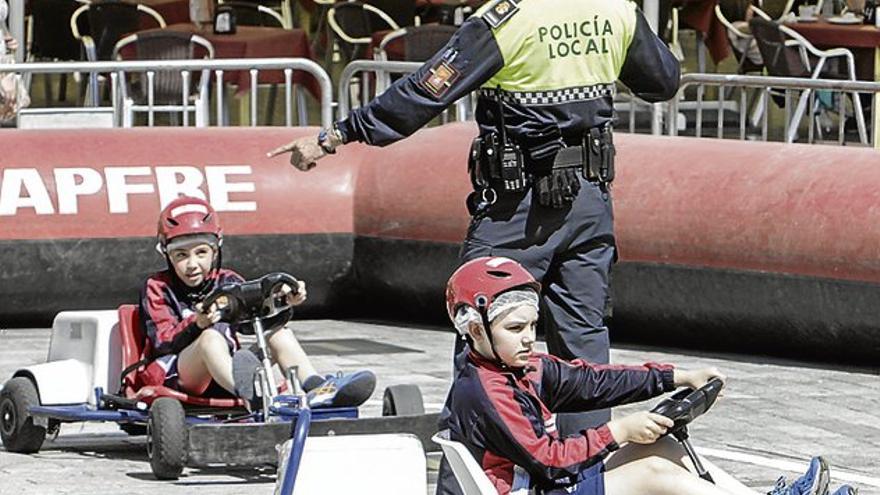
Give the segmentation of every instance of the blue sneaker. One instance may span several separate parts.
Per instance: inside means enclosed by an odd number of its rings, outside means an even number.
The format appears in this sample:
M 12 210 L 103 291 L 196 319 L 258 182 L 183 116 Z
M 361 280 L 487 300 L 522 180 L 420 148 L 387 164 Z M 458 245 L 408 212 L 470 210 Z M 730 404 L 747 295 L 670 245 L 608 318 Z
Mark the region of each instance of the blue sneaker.
M 786 495 L 788 487 L 786 480 L 784 476 L 780 476 L 776 481 L 773 489 L 769 492 L 767 492 L 767 495 Z
M 858 495 L 858 489 L 846 484 L 839 486 L 831 495 Z
M 314 408 L 327 407 L 355 407 L 361 405 L 369 398 L 375 389 L 376 377 L 371 371 L 359 371 L 346 375 L 328 376 L 322 384 L 307 393 L 307 399 L 310 407 Z
M 827 463 L 822 457 L 816 455 L 811 461 L 808 469 L 805 474 L 787 486 L 784 478 L 780 477 L 777 481 L 775 486 L 768 495 L 826 495 L 828 491 L 828 486 L 830 479 Z

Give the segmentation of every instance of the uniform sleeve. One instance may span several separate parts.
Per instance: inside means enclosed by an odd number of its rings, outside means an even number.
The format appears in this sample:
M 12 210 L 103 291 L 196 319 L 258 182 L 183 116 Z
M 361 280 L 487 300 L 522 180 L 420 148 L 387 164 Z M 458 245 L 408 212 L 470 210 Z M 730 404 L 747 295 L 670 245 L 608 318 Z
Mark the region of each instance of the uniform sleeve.
M 584 430 L 578 435 L 561 438 L 547 433 L 542 419 L 531 413 L 532 409 L 519 400 L 528 400 L 524 395 L 518 397 L 510 386 L 495 386 L 485 390 L 490 406 L 483 417 L 486 447 L 488 451 L 504 459 L 508 459 L 528 472 L 533 480 L 544 486 L 552 485 L 556 482 L 569 483 L 580 472 L 619 448 L 607 426 Z
M 595 365 L 578 360 L 567 362 L 549 355 L 542 357 L 541 397 L 552 412 L 576 412 L 608 407 L 645 400 L 674 389 L 673 366 L 666 364 L 649 363 L 639 366 L 605 365 Z
M 649 102 L 657 102 L 667 100 L 675 96 L 679 86 L 680 72 L 680 64 L 663 41 L 652 31 L 641 10 L 636 9 L 636 21 L 635 30 L 619 78 L 637 97 Z
M 360 141 L 372 145 L 383 146 L 407 137 L 423 126 L 460 98 L 468 94 L 493 76 L 504 64 L 500 50 L 489 27 L 482 18 L 474 16 L 464 23 L 446 45 L 416 71 L 398 80 L 366 106 L 355 110 L 345 119 L 336 124 L 345 142 Z
M 154 357 L 167 354 L 175 354 L 181 351 L 198 337 L 201 331 L 196 322 L 196 316 L 192 315 L 181 320 L 173 310 L 165 292 L 166 287 L 163 282 L 152 278 L 147 280 L 141 295 L 140 304 L 140 312 L 146 333 L 152 344 Z

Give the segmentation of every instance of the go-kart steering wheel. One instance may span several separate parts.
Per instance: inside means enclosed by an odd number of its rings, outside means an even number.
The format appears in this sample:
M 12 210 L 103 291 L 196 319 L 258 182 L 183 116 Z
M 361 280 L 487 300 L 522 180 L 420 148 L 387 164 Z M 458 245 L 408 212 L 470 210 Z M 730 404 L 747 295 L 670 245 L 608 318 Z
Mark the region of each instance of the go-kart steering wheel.
M 294 294 L 299 291 L 298 281 L 291 275 L 281 272 L 268 274 L 258 279 L 235 283 L 225 283 L 208 294 L 202 303 L 205 308 L 215 305 L 221 314 L 220 321 L 231 323 L 244 323 L 258 319 L 264 319 L 279 315 L 292 307 L 287 301 L 287 293 L 283 289 L 286 284 Z
M 714 378 L 700 388 L 695 390 L 689 388 L 681 390 L 657 404 L 651 411 L 664 416 L 674 421 L 673 427 L 669 428 L 666 434 L 675 433 L 683 428 L 695 419 L 706 412 L 714 403 L 724 383 L 718 378 Z
M 706 412 L 714 403 L 724 384 L 719 378 L 714 378 L 698 389 L 694 390 L 689 388 L 681 390 L 657 404 L 651 411 L 673 420 L 674 424 L 664 435 L 672 434 L 681 444 L 693 463 L 700 477 L 714 484 L 712 477 L 702 464 L 690 443 L 687 425 L 695 419 Z

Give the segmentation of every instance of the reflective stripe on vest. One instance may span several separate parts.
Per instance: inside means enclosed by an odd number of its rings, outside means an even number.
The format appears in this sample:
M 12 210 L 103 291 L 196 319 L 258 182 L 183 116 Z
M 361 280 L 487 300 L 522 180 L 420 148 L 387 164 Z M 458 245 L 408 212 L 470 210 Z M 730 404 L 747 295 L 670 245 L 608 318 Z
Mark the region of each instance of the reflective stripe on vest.
M 479 92 L 481 96 L 492 99 L 499 98 L 506 103 L 528 106 L 555 105 L 572 102 L 592 100 L 608 96 L 613 98 L 616 90 L 615 84 L 599 84 L 590 86 L 544 91 L 499 91 L 493 88 L 481 88 Z

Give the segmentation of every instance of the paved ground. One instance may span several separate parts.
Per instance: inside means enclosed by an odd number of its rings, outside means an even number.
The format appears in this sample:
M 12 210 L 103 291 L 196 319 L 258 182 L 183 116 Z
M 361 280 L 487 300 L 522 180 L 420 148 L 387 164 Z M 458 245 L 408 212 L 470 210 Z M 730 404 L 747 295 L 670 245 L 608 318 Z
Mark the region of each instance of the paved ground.
M 831 461 L 833 484 L 845 481 L 860 485 L 862 495 L 880 494 L 880 372 L 876 370 L 845 370 L 794 362 L 771 362 L 746 356 L 710 356 L 653 348 L 614 348 L 611 359 L 620 363 L 637 363 L 649 360 L 676 363 L 682 366 L 716 365 L 729 375 L 729 385 L 723 400 L 691 427 L 694 444 L 711 461 L 759 491 L 766 492 L 778 475 L 795 476 L 812 454 L 823 454 Z M 124 494 L 184 493 L 225 494 L 268 494 L 273 491 L 274 475 L 269 469 L 232 471 L 222 468 L 187 470 L 179 482 L 155 482 L 150 472 L 142 438 L 131 438 L 119 432 L 114 424 L 64 425 L 58 439 L 46 442 L 40 454 L 25 456 L 0 452 L 0 495 L 117 493 Z M 437 329 L 420 329 L 371 323 L 321 320 L 298 322 L 295 328 L 320 370 L 371 368 L 379 375 L 379 391 L 395 383 L 416 383 L 421 387 L 428 411 L 439 411 L 449 383 L 452 336 Z M 40 330 L 0 330 L 0 379 L 6 380 L 15 368 L 45 360 L 50 331 Z M 380 415 L 381 395 L 378 391 L 362 411 L 365 416 Z M 434 480 L 436 459 L 429 458 L 429 480 Z M 651 404 L 625 407 L 614 414 L 641 409 Z

